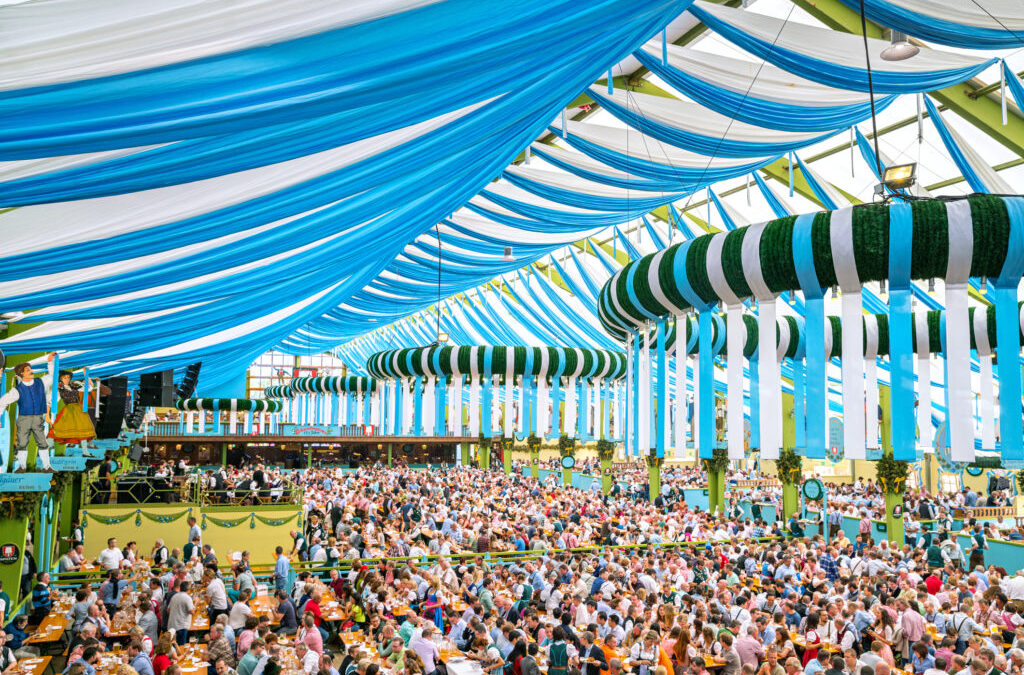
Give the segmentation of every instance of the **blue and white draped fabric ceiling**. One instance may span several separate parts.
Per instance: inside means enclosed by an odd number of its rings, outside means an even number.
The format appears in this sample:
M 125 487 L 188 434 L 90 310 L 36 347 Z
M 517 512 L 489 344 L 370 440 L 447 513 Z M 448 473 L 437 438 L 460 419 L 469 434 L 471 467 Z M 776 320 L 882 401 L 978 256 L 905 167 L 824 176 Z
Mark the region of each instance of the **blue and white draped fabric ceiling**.
M 428 343 L 435 338 L 437 316 L 456 344 L 553 344 L 617 348 L 596 319 L 597 290 L 624 260 L 697 233 L 864 198 L 869 172 L 861 161 L 855 181 L 835 177 L 839 155 L 813 163 L 800 160 L 843 141 L 870 116 L 862 41 L 826 27 L 785 0 L 760 0 L 743 9 L 687 0 L 520 0 L 500 6 L 468 0 L 398 0 L 311 4 L 288 0 L 171 0 L 157 4 L 109 0 L 32 0 L 0 7 L 0 209 L 0 314 L 37 325 L 0 342 L 8 354 L 60 350 L 66 367 L 90 366 L 98 375 L 131 374 L 203 361 L 203 386 L 225 381 L 269 349 L 308 354 L 334 348 L 358 372 L 375 350 Z M 909 62 L 873 62 L 877 110 L 905 116 L 920 94 L 998 71 L 997 59 L 1006 56 L 1014 85 L 1016 11 L 1006 0 L 985 0 L 1008 17 L 1004 28 L 954 4 L 920 1 L 902 7 L 890 24 L 935 41 Z M 977 148 L 979 131 L 948 112 L 923 128 L 938 179 L 965 176 L 971 187 L 999 191 L 1016 184 L 1012 170 L 996 173 L 992 154 Z M 968 26 L 992 52 L 962 50 L 949 28 Z M 867 0 L 870 16 L 888 16 L 896 3 Z M 795 161 L 802 191 L 788 191 L 785 168 Z M 883 161 L 901 161 L 906 151 L 883 144 Z M 743 185 L 755 194 L 756 207 L 743 204 Z M 1011 123 L 1020 124 L 1019 110 L 1009 102 Z M 713 29 L 691 40 L 701 22 Z M 888 43 L 871 39 L 872 55 Z

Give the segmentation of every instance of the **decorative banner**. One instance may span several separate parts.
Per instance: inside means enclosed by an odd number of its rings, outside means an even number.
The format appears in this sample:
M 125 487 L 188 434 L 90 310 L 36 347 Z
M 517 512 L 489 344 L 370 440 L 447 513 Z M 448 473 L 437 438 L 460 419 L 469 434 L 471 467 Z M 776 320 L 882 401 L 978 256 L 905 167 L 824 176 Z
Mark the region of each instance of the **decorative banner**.
M 86 466 L 86 458 L 83 456 L 54 456 L 49 459 L 51 467 L 54 471 L 77 472 L 84 471 Z
M 18 545 L 12 542 L 0 545 L 0 564 L 7 565 L 17 563 L 20 557 L 20 550 Z
M 52 476 L 50 473 L 5 473 L 0 475 L 0 493 L 11 492 L 45 492 L 49 490 Z
M 283 423 L 279 427 L 279 434 L 284 435 L 307 436 L 341 436 L 341 427 L 334 425 L 318 425 L 296 424 Z

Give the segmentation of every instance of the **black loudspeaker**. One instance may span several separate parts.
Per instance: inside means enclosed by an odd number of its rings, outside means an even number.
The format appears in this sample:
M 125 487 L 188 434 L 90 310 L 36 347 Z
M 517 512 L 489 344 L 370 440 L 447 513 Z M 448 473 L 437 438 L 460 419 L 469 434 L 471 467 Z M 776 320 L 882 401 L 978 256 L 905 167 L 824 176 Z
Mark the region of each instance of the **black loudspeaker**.
M 129 452 L 129 459 L 134 462 L 138 462 L 142 458 L 144 447 L 136 443 L 131 446 Z
M 102 380 L 101 384 L 109 389 L 110 393 L 100 398 L 100 409 L 98 418 L 95 426 L 98 439 L 116 438 L 120 433 L 125 415 L 127 411 L 128 398 L 127 377 L 113 377 Z
M 144 407 L 171 407 L 174 403 L 174 397 L 173 370 L 168 370 L 141 374 L 140 379 L 141 387 L 138 394 L 138 404 Z
M 193 397 L 198 381 L 199 374 L 201 367 L 201 362 L 197 362 L 187 367 L 181 384 L 175 387 L 175 397 L 185 399 Z

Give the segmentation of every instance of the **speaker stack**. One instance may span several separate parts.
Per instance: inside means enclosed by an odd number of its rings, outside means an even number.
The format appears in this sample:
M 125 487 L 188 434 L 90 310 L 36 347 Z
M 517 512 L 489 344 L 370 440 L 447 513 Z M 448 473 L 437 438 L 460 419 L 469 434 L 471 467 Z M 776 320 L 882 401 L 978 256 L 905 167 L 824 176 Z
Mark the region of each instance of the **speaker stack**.
M 110 393 L 105 396 L 101 397 L 99 414 L 95 426 L 98 439 L 116 438 L 120 434 L 123 421 L 127 412 L 128 398 L 128 386 L 126 377 L 111 377 L 101 381 L 102 386 L 108 388 Z
M 176 386 L 174 392 L 176 397 L 182 399 L 192 398 L 196 388 L 201 365 L 201 361 L 188 366 L 181 384 Z
M 143 373 L 140 377 L 140 388 L 138 396 L 138 402 L 141 407 L 170 407 L 174 405 L 174 395 L 173 370 L 166 370 L 157 372 Z

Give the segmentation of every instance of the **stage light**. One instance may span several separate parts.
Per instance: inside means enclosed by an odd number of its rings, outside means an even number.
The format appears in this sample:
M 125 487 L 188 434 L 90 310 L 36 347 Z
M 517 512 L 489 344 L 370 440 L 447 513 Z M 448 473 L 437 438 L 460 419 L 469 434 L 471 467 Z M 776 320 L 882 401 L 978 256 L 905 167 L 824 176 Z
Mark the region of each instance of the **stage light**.
M 901 61 L 911 58 L 919 53 L 920 49 L 909 42 L 905 34 L 894 30 L 891 35 L 891 44 L 881 52 L 881 59 L 888 61 Z
M 513 248 L 510 246 L 505 246 L 504 249 L 504 254 L 501 260 L 508 262 L 514 262 L 515 258 L 513 254 Z
M 909 187 L 916 181 L 916 163 L 909 163 L 907 164 L 897 165 L 891 166 L 886 168 L 883 174 L 882 181 L 885 186 L 891 189 L 900 189 Z

